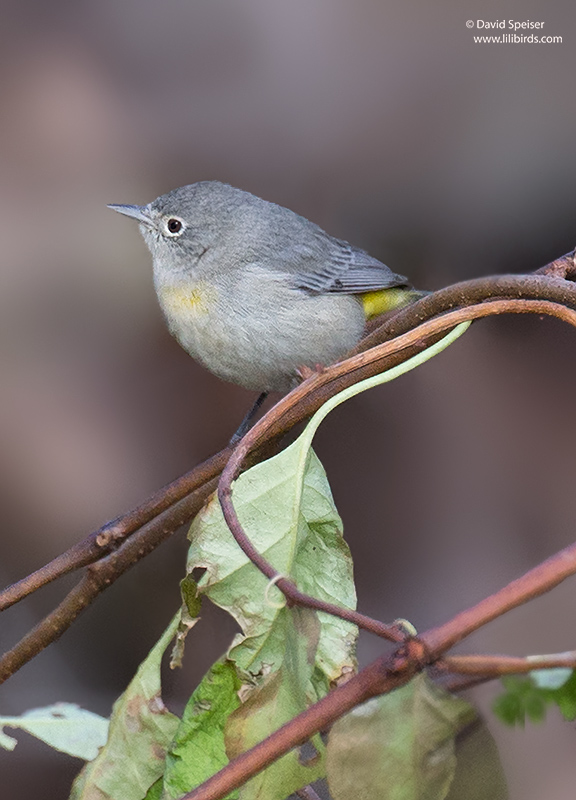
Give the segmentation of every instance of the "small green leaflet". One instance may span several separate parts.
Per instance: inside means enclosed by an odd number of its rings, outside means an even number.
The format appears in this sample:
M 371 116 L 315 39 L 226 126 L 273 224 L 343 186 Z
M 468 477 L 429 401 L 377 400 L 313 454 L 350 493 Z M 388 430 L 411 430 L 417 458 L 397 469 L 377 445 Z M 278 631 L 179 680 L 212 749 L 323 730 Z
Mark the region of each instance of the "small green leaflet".
M 527 717 L 532 722 L 540 722 L 545 718 L 548 705 L 552 704 L 557 705 L 564 719 L 571 721 L 576 719 L 576 671 L 561 668 L 536 670 L 527 676 L 507 676 L 501 679 L 505 691 L 497 697 L 493 704 L 493 712 L 506 724 L 524 726 Z
M 16 739 L 2 732 L 3 726 L 21 729 L 40 739 L 55 749 L 87 761 L 97 757 L 99 749 L 105 744 L 108 733 L 108 720 L 70 703 L 58 703 L 51 706 L 29 710 L 18 717 L 0 717 L 0 746 L 12 751 L 18 743 Z
M 70 800 L 143 800 L 164 772 L 165 754 L 179 723 L 179 719 L 166 710 L 161 698 L 160 666 L 163 654 L 176 633 L 179 618 L 178 614 L 140 667 L 124 693 L 115 703 L 111 717 L 108 741 L 96 759 L 85 767 L 74 782 Z
M 327 750 L 327 775 L 330 792 L 334 800 L 402 800 L 445 800 L 456 769 L 455 740 L 457 732 L 476 718 L 476 712 L 468 703 L 451 695 L 432 684 L 424 674 L 420 674 L 404 687 L 369 701 L 343 717 L 334 724 L 329 735 Z
M 174 645 L 171 656 L 170 663 L 171 670 L 182 666 L 183 659 L 185 639 L 192 627 L 196 625 L 200 618 L 201 606 L 201 598 L 198 593 L 198 588 L 197 584 L 189 574 L 180 583 L 180 591 L 183 603 L 179 615 L 179 622 Z
M 228 659 L 222 659 L 214 664 L 192 695 L 188 702 L 167 755 L 164 779 L 164 788 L 169 797 L 177 798 L 194 788 L 217 772 L 227 764 L 229 759 L 226 753 L 224 734 L 224 727 L 229 716 L 240 704 L 238 693 L 241 683 L 237 676 L 235 666 Z M 231 797 L 238 797 L 237 792 Z

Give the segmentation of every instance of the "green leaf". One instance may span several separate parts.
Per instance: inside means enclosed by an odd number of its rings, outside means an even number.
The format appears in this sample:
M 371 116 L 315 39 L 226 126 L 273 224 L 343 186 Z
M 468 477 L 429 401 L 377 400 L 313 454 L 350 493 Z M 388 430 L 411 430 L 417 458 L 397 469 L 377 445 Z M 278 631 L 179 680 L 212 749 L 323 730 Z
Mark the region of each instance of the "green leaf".
M 477 712 L 466 702 L 453 696 L 433 685 L 422 673 L 404 687 L 365 703 L 336 722 L 330 732 L 327 749 L 327 773 L 329 788 L 334 800 L 374 800 L 443 800 L 446 796 L 455 772 L 456 762 L 454 747 L 456 733 L 475 718 Z
M 18 717 L 0 717 L 0 746 L 12 751 L 17 743 L 16 739 L 1 733 L 2 726 L 22 729 L 40 739 L 55 749 L 87 761 L 96 758 L 100 747 L 104 746 L 108 732 L 108 720 L 70 703 L 58 703 L 51 706 L 29 710 Z
M 298 440 L 279 455 L 248 470 L 234 484 L 234 504 L 241 523 L 257 548 L 271 561 L 279 572 L 292 578 L 302 591 L 347 608 L 354 608 L 356 602 L 350 553 L 342 535 L 342 528 L 322 465 L 311 450 L 303 450 Z M 246 675 L 261 676 L 280 669 L 284 655 L 285 627 L 282 623 L 282 594 L 276 589 L 267 590 L 268 581 L 252 564 L 236 544 L 225 523 L 218 501 L 215 496 L 193 522 L 190 533 L 191 542 L 188 572 L 202 566 L 206 571 L 199 583 L 199 590 L 234 617 L 242 627 L 242 633 L 236 636 L 229 651 L 229 656 Z M 355 670 L 355 646 L 357 631 L 355 626 L 326 614 L 318 614 L 321 624 L 316 664 L 323 677 L 326 692 L 331 681 L 337 680 L 343 671 Z
M 170 797 L 179 797 L 197 786 L 228 763 L 224 737 L 224 726 L 229 716 L 240 704 L 237 693 L 241 685 L 234 664 L 227 660 L 221 660 L 214 664 L 190 698 L 167 755 L 164 788 Z M 237 798 L 237 793 L 231 796 Z
M 166 710 L 161 698 L 160 666 L 163 654 L 177 631 L 178 615 L 172 622 L 140 667 L 125 692 L 114 704 L 107 743 L 96 759 L 84 768 L 74 783 L 69 800 L 143 800 L 164 772 L 165 754 L 179 723 L 179 719 Z
M 315 659 L 315 646 L 318 641 L 319 626 L 316 615 L 308 609 L 285 609 L 281 613 L 286 629 L 286 651 L 283 663 L 279 670 L 269 675 L 252 690 L 242 704 L 230 717 L 226 726 L 226 743 L 228 756 L 232 759 L 264 739 L 307 707 L 306 688 L 310 679 Z M 283 800 L 292 793 L 325 775 L 324 748 L 320 736 L 315 736 L 313 746 L 309 743 L 307 747 L 315 750 L 314 754 L 305 758 L 299 749 L 293 750 L 253 778 L 240 791 L 240 800 Z

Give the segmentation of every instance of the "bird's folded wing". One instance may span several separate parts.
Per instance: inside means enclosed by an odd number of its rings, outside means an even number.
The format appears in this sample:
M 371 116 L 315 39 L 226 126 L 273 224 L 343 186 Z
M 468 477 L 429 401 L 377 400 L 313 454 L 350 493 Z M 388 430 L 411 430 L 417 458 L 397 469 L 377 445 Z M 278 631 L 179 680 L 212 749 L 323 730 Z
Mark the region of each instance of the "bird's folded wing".
M 397 287 L 411 287 L 406 277 L 393 273 L 386 265 L 374 258 L 364 251 L 340 240 L 332 240 L 334 244 L 329 258 L 319 266 L 312 270 L 307 269 L 295 274 L 298 287 L 313 292 L 352 293 L 350 294 L 362 293 L 384 288 Z

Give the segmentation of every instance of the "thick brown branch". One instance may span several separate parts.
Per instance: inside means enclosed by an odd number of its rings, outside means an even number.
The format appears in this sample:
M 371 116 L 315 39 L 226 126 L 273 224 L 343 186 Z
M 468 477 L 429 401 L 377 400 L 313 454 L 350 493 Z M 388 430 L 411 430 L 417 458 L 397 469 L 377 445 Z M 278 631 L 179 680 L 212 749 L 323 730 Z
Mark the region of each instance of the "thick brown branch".
M 13 647 L 0 658 L 0 683 L 4 682 L 19 669 L 65 632 L 85 608 L 118 577 L 154 549 L 172 533 L 173 529 L 187 521 L 199 511 L 208 496 L 215 488 L 215 481 L 212 481 L 151 521 L 123 543 L 120 548 L 105 558 L 87 568 L 85 575 L 56 608 Z
M 63 575 L 104 558 L 120 547 L 125 540 L 137 530 L 178 503 L 184 498 L 218 476 L 233 449 L 228 447 L 156 492 L 138 507 L 118 518 L 107 523 L 65 552 L 35 572 L 0 592 L 0 611 L 4 610 L 38 589 Z M 172 525 L 172 532 L 188 520 L 181 518 L 181 513 L 176 509 L 173 517 L 169 515 L 163 518 L 163 526 Z
M 44 566 L 17 582 L 7 587 L 0 592 L 0 611 L 5 610 L 44 586 L 68 573 L 76 570 L 95 562 L 110 552 L 111 544 L 100 546 L 95 535 L 91 534 L 88 538 L 76 544 Z

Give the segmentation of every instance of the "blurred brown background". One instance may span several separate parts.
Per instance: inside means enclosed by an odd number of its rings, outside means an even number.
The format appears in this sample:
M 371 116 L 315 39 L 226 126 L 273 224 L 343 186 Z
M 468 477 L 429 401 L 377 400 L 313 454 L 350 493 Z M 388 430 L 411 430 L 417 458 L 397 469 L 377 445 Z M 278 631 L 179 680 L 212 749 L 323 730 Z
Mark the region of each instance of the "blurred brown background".
M 376 2 L 372 0 L 161 0 L 1 0 L 0 5 L 0 494 L 2 505 L 0 584 L 8 584 L 36 568 L 223 445 L 254 397 L 215 379 L 192 361 L 166 333 L 153 293 L 150 259 L 135 225 L 106 209 L 106 202 L 144 203 L 177 186 L 203 179 L 219 179 L 283 204 L 367 250 L 423 288 L 433 289 L 461 279 L 498 272 L 532 270 L 574 247 L 576 6 L 566 0 L 547 2 Z M 557 321 L 513 318 L 481 322 L 446 353 L 416 372 L 350 402 L 329 416 L 315 444 L 327 469 L 354 555 L 362 610 L 386 620 L 406 616 L 420 629 L 442 622 L 572 541 L 576 509 L 574 408 L 576 333 Z M 10 714 L 59 700 L 74 701 L 105 715 L 176 608 L 186 548 L 183 532 L 110 589 L 64 637 L 0 689 L 0 714 Z M 510 732 L 487 711 L 499 687 L 492 683 L 477 693 L 501 749 L 513 800 L 572 800 L 576 777 L 575 730 L 552 710 L 545 725 Z M 520 654 L 574 648 L 573 581 L 492 625 L 467 642 L 463 650 Z M 13 800 L 65 797 L 79 763 L 23 736 L 14 754 L 0 753 L 0 772 Z M 225 647 L 233 627 L 222 615 L 208 611 L 188 647 L 185 671 L 169 678 L 168 702 L 178 709 L 196 678 Z M 563 36 L 563 44 L 474 44 L 466 19 L 544 20 L 544 33 Z M 60 583 L 2 615 L 1 645 L 8 648 L 58 601 L 66 588 Z M 381 651 L 378 640 L 362 638 L 360 653 L 363 663 Z

